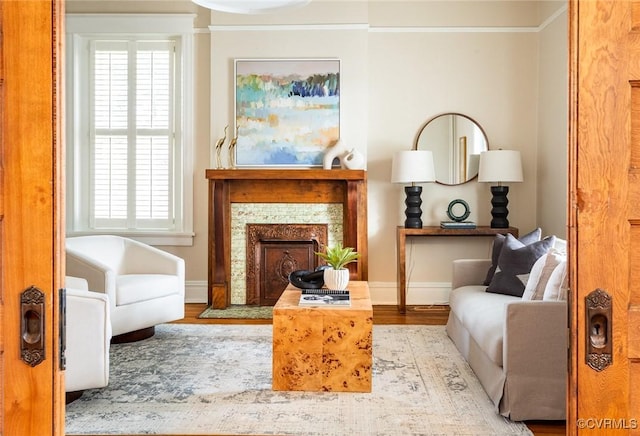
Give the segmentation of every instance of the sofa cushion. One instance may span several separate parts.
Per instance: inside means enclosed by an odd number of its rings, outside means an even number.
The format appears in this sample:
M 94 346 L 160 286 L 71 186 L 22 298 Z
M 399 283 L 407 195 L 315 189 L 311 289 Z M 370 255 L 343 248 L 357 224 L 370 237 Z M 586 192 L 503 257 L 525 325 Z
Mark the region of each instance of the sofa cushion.
M 546 301 L 567 301 L 568 286 L 567 259 L 559 263 L 553 271 L 545 287 L 542 299 Z
M 181 290 L 179 276 L 156 274 L 131 274 L 127 275 L 122 275 L 118 277 L 116 287 L 116 297 L 115 306 L 121 306 L 159 298 L 178 293 Z
M 458 319 L 479 346 L 496 365 L 503 366 L 503 330 L 505 318 L 506 304 L 519 298 L 507 295 L 486 293 L 483 284 L 459 287 L 451 292 L 449 304 L 451 311 Z
M 553 248 L 550 248 L 549 252 L 540 257 L 535 263 L 531 270 L 522 298 L 524 300 L 542 300 L 546 287 L 548 281 L 555 268 L 565 259 L 564 255 Z
M 499 234 L 494 238 L 491 259 L 491 265 L 484 280 L 483 284 L 487 286 L 490 284 L 498 265 L 498 261 L 503 245 L 505 239 L 505 235 Z M 526 245 L 541 240 L 542 231 L 540 227 L 534 230 L 524 235 L 518 239 L 521 242 Z
M 528 245 L 524 244 L 518 240 L 511 234 L 507 234 L 504 241 L 500 254 L 496 271 L 486 292 L 497 293 L 522 297 L 528 277 L 533 266 L 540 257 L 548 252 L 555 242 L 555 236 L 549 236 L 540 241 L 534 242 Z

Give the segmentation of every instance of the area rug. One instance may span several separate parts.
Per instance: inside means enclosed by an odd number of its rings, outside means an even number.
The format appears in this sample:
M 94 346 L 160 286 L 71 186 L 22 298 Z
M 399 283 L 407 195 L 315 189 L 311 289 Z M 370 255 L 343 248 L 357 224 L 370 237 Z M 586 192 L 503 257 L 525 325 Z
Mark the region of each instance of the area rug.
M 285 392 L 271 391 L 272 325 L 252 325 L 167 324 L 157 326 L 155 337 L 136 343 L 112 345 L 109 387 L 86 391 L 82 397 L 66 407 L 66 434 L 225 434 L 240 435 L 244 434 L 348 435 L 533 435 L 523 423 L 512 422 L 496 414 L 492 404 L 472 372 L 444 331 L 444 326 L 374 326 L 373 388 L 371 393 Z
M 197 318 L 222 319 L 272 319 L 273 306 L 258 306 L 236 305 L 231 305 L 225 309 L 214 309 L 210 306 L 201 313 Z

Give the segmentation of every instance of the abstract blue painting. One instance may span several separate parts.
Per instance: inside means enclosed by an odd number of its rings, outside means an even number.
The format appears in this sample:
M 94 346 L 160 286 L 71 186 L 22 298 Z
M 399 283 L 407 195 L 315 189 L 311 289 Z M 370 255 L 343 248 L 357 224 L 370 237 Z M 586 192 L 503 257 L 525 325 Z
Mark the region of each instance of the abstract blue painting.
M 238 138 L 235 151 L 237 166 L 268 166 L 307 167 L 322 166 L 324 152 L 339 139 L 340 113 L 340 59 L 236 59 L 235 64 L 235 120 Z

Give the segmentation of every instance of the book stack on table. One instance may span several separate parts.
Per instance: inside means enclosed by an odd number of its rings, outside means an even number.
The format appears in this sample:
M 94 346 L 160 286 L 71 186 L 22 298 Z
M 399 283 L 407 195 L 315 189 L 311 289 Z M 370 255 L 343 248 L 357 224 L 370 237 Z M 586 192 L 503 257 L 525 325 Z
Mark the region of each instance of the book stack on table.
M 448 229 L 475 229 L 476 227 L 476 223 L 471 221 L 459 221 L 461 222 L 453 221 L 442 221 L 441 224 L 441 228 Z
M 351 303 L 349 290 L 311 289 L 302 289 L 299 305 L 309 305 L 316 306 L 329 305 L 350 306 Z

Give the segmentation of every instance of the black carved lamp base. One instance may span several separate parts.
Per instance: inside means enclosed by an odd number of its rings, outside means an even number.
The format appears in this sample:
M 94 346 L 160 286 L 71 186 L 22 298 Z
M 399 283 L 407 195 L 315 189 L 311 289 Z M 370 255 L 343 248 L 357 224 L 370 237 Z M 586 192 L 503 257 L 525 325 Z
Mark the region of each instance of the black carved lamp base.
M 492 217 L 491 224 L 491 228 L 509 228 L 509 222 L 507 218 L 508 214 L 508 210 L 507 208 L 508 202 L 507 195 L 509 190 L 509 186 L 492 186 L 490 189 L 493 196 L 491 201 L 492 207 L 491 213 Z
M 405 186 L 404 190 L 406 195 L 405 203 L 406 207 L 405 212 L 406 217 L 405 224 L 405 228 L 422 228 L 423 224 L 421 219 L 422 211 L 420 207 L 422 203 L 421 197 L 422 187 L 420 186 Z

